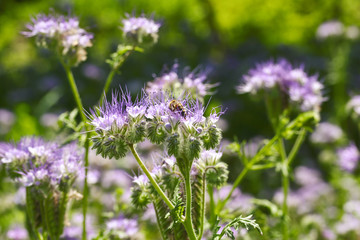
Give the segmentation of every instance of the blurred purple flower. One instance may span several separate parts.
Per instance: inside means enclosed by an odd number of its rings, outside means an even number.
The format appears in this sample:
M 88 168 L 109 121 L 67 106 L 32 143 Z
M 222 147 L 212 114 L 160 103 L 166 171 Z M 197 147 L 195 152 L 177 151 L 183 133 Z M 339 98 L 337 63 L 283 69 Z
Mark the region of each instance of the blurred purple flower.
M 170 71 L 165 72 L 161 75 L 156 77 L 152 82 L 148 82 L 146 89 L 146 92 L 149 94 L 164 91 L 171 91 L 176 97 L 182 94 L 186 93 L 190 94 L 193 98 L 202 100 L 206 96 L 211 94 L 210 90 L 218 84 L 213 84 L 207 83 L 207 78 L 208 70 L 200 71 L 199 68 L 191 72 L 186 67 L 181 76 L 179 73 L 179 66 L 176 62 L 172 67 Z
M 102 187 L 107 189 L 113 187 L 121 187 L 125 189 L 130 188 L 131 184 L 131 179 L 128 174 L 128 173 L 123 170 L 117 169 L 113 169 L 115 170 L 109 170 L 104 173 L 102 177 L 101 182 Z
M 334 20 L 330 21 L 328 21 L 323 23 L 319 26 L 317 30 L 316 35 L 318 39 L 326 39 L 332 37 L 337 37 L 341 36 L 344 32 L 344 27 L 342 23 L 338 21 Z
M 26 25 L 28 31 L 21 32 L 27 37 L 37 37 L 37 43 L 41 45 L 46 47 L 51 46 L 55 46 L 56 50 L 61 46 L 61 54 L 66 55 L 73 57 L 75 51 L 75 56 L 76 64 L 82 61 L 86 60 L 86 53 L 85 48 L 92 46 L 91 40 L 94 36 L 92 34 L 87 32 L 83 29 L 79 27 L 79 22 L 77 18 L 73 17 L 56 16 L 40 14 L 37 17 L 32 19 L 32 23 Z M 55 42 L 51 44 L 51 42 Z
M 317 126 L 315 130 L 311 135 L 311 140 L 313 143 L 324 144 L 329 143 L 333 143 L 340 139 L 343 135 L 341 128 L 336 125 L 326 122 L 322 122 Z
M 357 233 L 359 233 L 360 229 L 359 230 L 360 223 L 360 219 L 351 214 L 347 214 L 343 215 L 340 221 L 336 223 L 335 228 L 336 232 L 341 235 L 343 235 L 353 231 Z
M 351 144 L 345 147 L 341 148 L 337 150 L 338 162 L 339 166 L 344 170 L 350 172 L 354 171 L 357 166 L 358 160 L 359 162 L 360 155 L 358 150 L 354 143 L 351 143 Z
M 128 15 L 126 16 L 128 17 L 122 20 L 123 27 L 122 29 L 125 36 L 135 36 L 135 37 L 140 43 L 142 42 L 144 37 L 151 37 L 155 43 L 156 41 L 157 43 L 158 36 L 158 32 L 161 25 L 162 24 L 158 23 L 151 19 L 149 19 L 143 16 L 137 17 L 136 17 Z
M 136 219 L 132 219 L 126 218 L 122 215 L 118 217 L 110 220 L 106 222 L 106 229 L 115 233 L 118 237 L 123 238 L 127 238 L 135 235 L 138 231 L 139 230 L 137 221 Z
M 322 182 L 321 176 L 319 172 L 317 170 L 309 168 L 304 166 L 300 166 L 295 169 L 295 181 L 299 184 L 303 186 L 307 186 L 316 184 Z
M 18 226 L 12 226 L 8 231 L 6 235 L 8 239 L 13 240 L 24 240 L 28 239 L 28 234 L 26 229 L 22 227 Z
M 6 134 L 10 129 L 13 124 L 14 124 L 15 120 L 15 115 L 11 112 L 5 109 L 0 109 L 0 134 Z

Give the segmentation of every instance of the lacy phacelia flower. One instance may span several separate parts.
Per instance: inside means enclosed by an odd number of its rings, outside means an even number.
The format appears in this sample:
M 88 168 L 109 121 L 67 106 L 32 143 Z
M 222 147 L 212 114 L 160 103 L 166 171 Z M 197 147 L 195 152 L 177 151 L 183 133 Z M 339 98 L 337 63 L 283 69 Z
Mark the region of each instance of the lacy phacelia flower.
M 185 92 L 195 99 L 198 99 L 202 101 L 205 96 L 211 94 L 210 89 L 216 86 L 218 84 L 210 84 L 206 82 L 207 78 L 207 74 L 206 71 L 202 71 L 194 70 L 193 72 L 187 73 L 187 68 L 183 76 L 180 76 L 178 69 L 178 64 L 174 64 L 170 71 L 166 72 L 161 75 L 156 77 L 152 82 L 148 82 L 146 89 L 146 92 L 150 94 L 155 92 L 168 91 L 172 92 L 176 97 L 180 96 Z
M 151 42 L 156 43 L 158 39 L 158 32 L 161 25 L 162 24 L 158 23 L 151 19 L 149 19 L 143 16 L 139 17 L 136 17 L 127 15 L 127 18 L 122 20 L 123 27 L 122 29 L 125 37 L 134 41 L 141 44 L 142 43 L 147 39 L 151 39 Z
M 75 65 L 86 60 L 86 53 L 85 48 L 92 46 L 91 40 L 93 35 L 80 28 L 78 19 L 74 17 L 69 18 L 62 16 L 55 16 L 39 14 L 37 17 L 32 19 L 32 23 L 26 26 L 29 31 L 22 32 L 26 37 L 36 37 L 39 45 L 50 48 L 63 55 L 70 65 Z
M 111 102 L 107 102 L 101 107 L 93 111 L 92 110 L 91 123 L 95 128 L 97 135 L 92 139 L 95 143 L 93 147 L 97 150 L 97 154 L 102 154 L 103 157 L 110 157 L 120 158 L 125 156 L 128 150 L 128 145 L 138 143 L 144 141 L 145 137 L 155 144 L 165 144 L 167 148 L 169 156 L 185 158 L 192 160 L 199 157 L 201 148 L 210 149 L 215 148 L 219 143 L 221 136 L 221 131 L 215 126 L 221 113 L 212 112 L 209 117 L 204 117 L 204 109 L 200 103 L 189 98 L 177 99 L 166 93 L 162 92 L 159 92 L 143 97 L 133 103 L 128 93 L 120 97 L 115 93 Z
M 336 125 L 327 122 L 323 122 L 318 125 L 315 130 L 312 134 L 311 136 L 311 140 L 313 143 L 322 144 L 333 143 L 340 139 L 343 135 L 341 128 Z
M 357 164 L 360 159 L 360 155 L 358 150 L 356 146 L 352 143 L 351 144 L 343 148 L 338 149 L 337 151 L 338 159 L 338 163 L 341 168 L 346 171 L 350 172 L 354 171 L 357 166 Z
M 304 72 L 303 67 L 294 68 L 292 65 L 285 60 L 281 60 L 277 62 L 271 61 L 257 65 L 255 69 L 250 70 L 248 74 L 244 76 L 244 82 L 238 88 L 239 93 L 248 93 L 257 94 L 259 91 L 264 90 L 278 89 L 288 97 L 287 101 L 299 105 L 302 111 L 317 110 L 320 108 L 321 103 L 325 100 L 322 94 L 323 85 L 318 81 L 317 76 L 309 76 Z
M 1 162 L 5 164 L 9 173 L 12 178 L 17 178 L 27 187 L 35 185 L 50 184 L 55 186 L 63 182 L 74 180 L 82 170 L 83 168 L 81 160 L 83 155 L 79 151 L 76 144 L 70 144 L 63 147 L 58 146 L 56 143 L 46 142 L 39 138 L 23 138 L 17 145 L 5 144 L 0 144 L 0 156 Z

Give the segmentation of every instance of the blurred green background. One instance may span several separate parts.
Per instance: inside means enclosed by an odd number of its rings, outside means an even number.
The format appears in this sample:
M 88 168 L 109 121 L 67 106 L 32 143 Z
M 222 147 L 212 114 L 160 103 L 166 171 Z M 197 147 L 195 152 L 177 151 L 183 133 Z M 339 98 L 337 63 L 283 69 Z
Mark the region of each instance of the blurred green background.
M 285 58 L 296 65 L 304 64 L 307 71 L 312 74 L 318 73 L 325 86 L 325 94 L 329 98 L 323 105 L 322 118 L 341 125 L 350 137 L 355 134 L 349 126 L 336 116 L 334 95 L 338 101 L 345 102 L 360 89 L 360 41 L 323 42 L 316 39 L 316 29 L 322 23 L 329 20 L 338 20 L 346 26 L 353 25 L 360 27 L 360 0 L 176 0 L 132 0 L 71 1 L 63 0 L 0 0 L 0 140 L 16 140 L 25 135 L 41 135 L 51 139 L 55 132 L 49 130 L 56 121 L 56 116 L 63 112 L 72 110 L 75 106 L 65 74 L 59 62 L 49 51 L 37 48 L 33 40 L 26 38 L 19 33 L 25 30 L 25 24 L 38 13 L 48 14 L 52 11 L 66 15 L 75 15 L 79 17 L 81 26 L 94 34 L 93 47 L 88 49 L 88 60 L 73 70 L 86 110 L 97 103 L 110 68 L 105 61 L 122 41 L 121 20 L 128 13 L 153 15 L 155 19 L 162 22 L 158 43 L 143 54 L 135 53 L 122 66 L 120 75 L 115 76 L 112 87 L 127 86 L 132 93 L 138 94 L 145 83 L 153 79 L 153 74 L 160 74 L 164 65 L 171 66 L 177 59 L 182 67 L 189 66 L 192 70 L 199 65 L 211 69 L 209 77 L 210 82 L 220 84 L 211 100 L 210 106 L 222 105 L 226 112 L 224 116 L 224 137 L 231 141 L 236 137 L 240 140 L 252 138 L 261 135 L 270 138 L 272 134 L 263 102 L 246 95 L 237 95 L 235 89 L 244 74 L 257 63 L 271 59 Z M 260 172 L 248 176 L 247 184 L 242 188 L 256 195 L 267 187 L 274 188 L 279 187 L 279 179 L 258 184 Z M 296 165 L 302 164 L 309 159 L 316 159 L 317 153 L 311 146 L 307 145 L 301 151 L 302 160 L 297 160 Z M 346 90 L 339 97 L 333 86 L 337 79 L 342 79 L 346 84 Z M 234 179 L 242 166 L 237 161 L 229 162 L 231 170 L 230 180 Z M 279 178 L 275 172 L 268 172 L 269 177 Z

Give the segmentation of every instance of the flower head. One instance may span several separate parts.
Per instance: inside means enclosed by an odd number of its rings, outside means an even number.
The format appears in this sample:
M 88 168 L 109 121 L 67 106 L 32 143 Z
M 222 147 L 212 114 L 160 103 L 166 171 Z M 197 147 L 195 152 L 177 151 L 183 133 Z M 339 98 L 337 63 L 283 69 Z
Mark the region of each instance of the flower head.
M 57 16 L 40 14 L 35 18 L 33 18 L 31 24 L 26 25 L 28 31 L 24 31 L 23 34 L 28 37 L 36 37 L 38 45 L 51 48 L 64 56 L 68 63 L 76 65 L 78 63 L 86 60 L 86 53 L 85 48 L 92 46 L 91 40 L 94 36 L 92 34 L 79 27 L 79 22 L 77 18 L 73 17 Z
M 325 100 L 322 94 L 323 85 L 318 81 L 317 76 L 308 76 L 303 69 L 303 67 L 294 67 L 285 60 L 281 60 L 277 62 L 271 61 L 257 65 L 255 69 L 250 70 L 248 74 L 244 76 L 244 82 L 238 88 L 238 93 L 249 93 L 256 94 L 262 91 L 268 91 L 274 89 L 278 89 L 286 96 L 288 102 L 298 105 L 302 111 L 317 110 L 320 108 L 321 103 Z
M 143 15 L 139 17 L 136 17 L 128 15 L 126 16 L 128 17 L 122 20 L 123 27 L 122 29 L 125 37 L 132 39 L 139 43 L 142 43 L 145 39 L 149 38 L 153 41 L 152 42 L 156 43 L 158 39 L 158 32 L 161 25 L 161 24 L 145 17 Z
M 170 91 L 177 97 L 181 96 L 185 92 L 195 99 L 198 99 L 202 101 L 205 96 L 211 94 L 210 89 L 216 86 L 218 84 L 211 84 L 207 82 L 207 75 L 208 71 L 200 71 L 198 68 L 191 72 L 190 73 L 186 67 L 184 73 L 180 74 L 178 70 L 179 66 L 176 62 L 169 71 L 166 71 L 159 76 L 156 76 L 152 82 L 148 82 L 146 89 L 146 92 L 149 94 L 156 92 L 166 91 Z
M 18 178 L 22 182 L 24 186 L 38 186 L 42 184 L 51 184 L 56 187 L 62 181 L 75 179 L 82 170 L 83 168 L 81 161 L 82 159 L 82 154 L 78 149 L 76 144 L 74 143 L 61 147 L 57 144 L 52 142 L 47 142 L 40 138 L 30 137 L 32 138 L 26 137 L 20 140 L 18 144 L 0 144 L 0 158 L 3 163 L 7 165 L 7 168 L 11 177 Z

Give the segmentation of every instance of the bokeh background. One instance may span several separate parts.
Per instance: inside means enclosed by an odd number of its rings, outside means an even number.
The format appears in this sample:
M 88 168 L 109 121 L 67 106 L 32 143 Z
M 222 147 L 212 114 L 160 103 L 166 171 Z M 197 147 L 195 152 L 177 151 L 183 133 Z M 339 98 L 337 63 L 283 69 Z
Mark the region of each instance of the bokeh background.
M 306 71 L 312 74 L 318 74 L 325 86 L 325 95 L 329 98 L 323 105 L 321 115 L 323 119 L 338 124 L 353 141 L 360 143 L 356 125 L 352 125 L 337 112 L 338 102 L 345 103 L 360 90 L 360 40 L 319 40 L 316 36 L 317 27 L 325 21 L 338 20 L 346 26 L 354 25 L 360 27 L 360 0 L 220 0 L 153 0 L 103 0 L 99 1 L 79 0 L 75 1 L 57 0 L 0 0 L 0 141 L 15 141 L 26 135 L 39 135 L 48 138 L 54 137 L 56 131 L 51 131 L 56 124 L 58 115 L 75 107 L 72 95 L 64 72 L 59 62 L 49 51 L 37 48 L 33 41 L 26 38 L 19 33 L 25 30 L 25 25 L 35 14 L 56 12 L 66 15 L 75 15 L 79 17 L 81 27 L 94 34 L 93 47 L 88 49 L 88 59 L 73 70 L 85 108 L 89 109 L 96 104 L 110 67 L 104 62 L 122 41 L 121 20 L 127 13 L 144 14 L 162 22 L 158 43 L 143 54 L 135 53 L 122 65 L 121 72 L 114 79 L 112 87 L 127 86 L 132 93 L 137 94 L 145 84 L 153 79 L 154 74 L 160 74 L 165 66 L 171 67 L 176 60 L 182 67 L 188 66 L 193 69 L 200 65 L 204 69 L 210 69 L 209 79 L 210 83 L 220 83 L 211 99 L 210 106 L 222 105 L 226 112 L 223 117 L 224 138 L 229 142 L 236 138 L 240 140 L 249 140 L 260 136 L 271 137 L 272 133 L 263 101 L 247 95 L 237 95 L 236 88 L 245 73 L 257 63 L 273 59 L 285 58 L 295 65 L 304 64 Z M 280 186 L 279 174 L 274 171 L 264 171 L 249 175 L 242 186 L 243 191 L 253 194 L 258 197 L 271 198 L 274 190 Z M 318 169 L 323 175 L 326 182 L 332 179 L 318 160 L 319 150 L 306 141 L 294 165 L 309 165 Z M 225 160 L 230 164 L 230 182 L 234 179 L 241 169 L 240 161 L 230 154 Z M 334 86 L 337 81 L 346 82 L 346 89 L 339 93 Z M 8 225 L 3 222 L 3 229 Z

